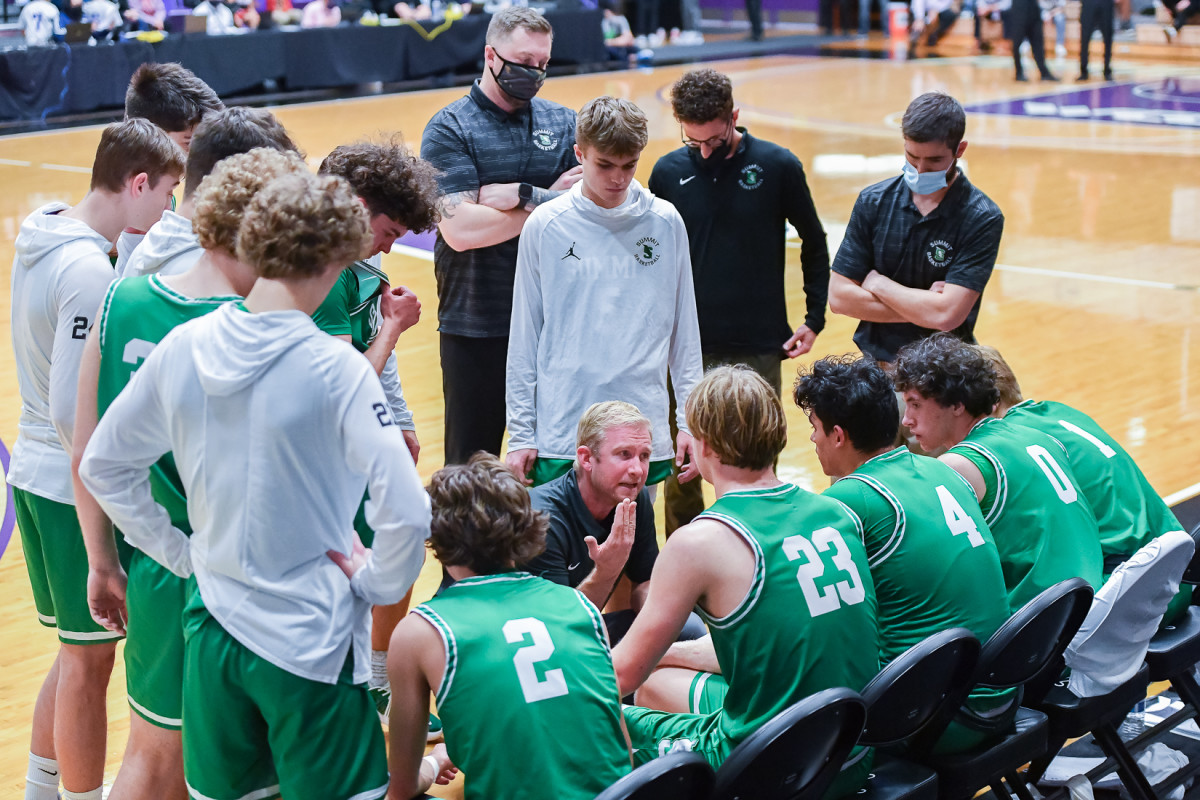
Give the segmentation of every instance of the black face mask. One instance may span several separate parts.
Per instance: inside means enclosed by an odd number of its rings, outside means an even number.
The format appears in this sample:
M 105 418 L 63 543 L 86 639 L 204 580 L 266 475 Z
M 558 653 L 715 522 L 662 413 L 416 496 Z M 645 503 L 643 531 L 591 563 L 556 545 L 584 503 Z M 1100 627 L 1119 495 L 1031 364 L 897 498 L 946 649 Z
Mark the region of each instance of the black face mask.
M 493 76 L 501 90 L 516 100 L 527 102 L 533 99 L 543 85 L 546 77 L 546 70 L 534 67 L 512 63 L 496 53 L 496 58 L 500 60 L 503 64 L 499 74 L 492 72 Z
M 705 168 L 712 169 L 719 167 L 728 156 L 730 152 L 731 147 L 729 142 L 725 142 L 717 147 L 711 149 L 710 153 L 706 158 L 697 152 Z

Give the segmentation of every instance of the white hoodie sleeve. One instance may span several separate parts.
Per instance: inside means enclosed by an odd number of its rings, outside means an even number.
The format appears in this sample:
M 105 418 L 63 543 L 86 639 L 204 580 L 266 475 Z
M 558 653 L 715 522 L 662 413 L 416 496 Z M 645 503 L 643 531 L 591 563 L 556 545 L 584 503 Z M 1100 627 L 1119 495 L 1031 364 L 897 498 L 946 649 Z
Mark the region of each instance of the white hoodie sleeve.
M 541 234 L 545 227 L 535 211 L 526 224 L 519 241 L 506 371 L 506 392 L 507 424 L 509 434 L 508 451 L 536 448 L 538 351 L 544 319 L 540 267 Z
M 396 358 L 394 352 L 388 358 L 379 378 L 397 426 L 402 430 L 415 431 L 415 426 L 412 412 L 408 407 L 404 397 L 401 383 L 399 378 Z
M 57 316 L 50 364 L 49 387 L 49 403 L 50 417 L 62 445 L 68 455 L 72 453 L 72 447 L 79 371 L 87 336 L 98 315 L 107 290 L 115 276 L 107 260 L 98 254 L 93 257 L 79 259 L 65 267 L 60 274 L 55 293 Z
M 347 374 L 343 385 L 352 387 L 341 418 L 340 427 L 347 465 L 354 471 L 367 477 L 369 500 L 365 505 L 366 521 L 376 534 L 369 560 L 351 578 L 351 588 L 355 595 L 374 605 L 389 605 L 400 601 L 418 576 L 424 560 L 424 543 L 429 534 L 431 518 L 430 504 L 410 455 L 373 371 L 363 359 L 346 362 L 357 368 L 357 374 Z
M 157 389 L 158 372 L 167 348 L 160 344 L 137 371 L 130 382 L 109 407 L 101 419 L 86 448 L 79 471 L 83 483 L 129 542 L 178 576 L 186 578 L 192 574 L 189 537 L 171 524 L 168 512 L 152 497 L 149 468 L 171 449 L 168 411 L 164 408 Z
M 685 403 L 692 389 L 703 376 L 703 364 L 688 237 L 682 218 L 676 212 L 674 222 L 674 248 L 677 255 L 677 281 L 675 319 L 668 355 L 668 363 L 677 406 L 676 413 L 678 430 L 690 433 L 686 422 Z

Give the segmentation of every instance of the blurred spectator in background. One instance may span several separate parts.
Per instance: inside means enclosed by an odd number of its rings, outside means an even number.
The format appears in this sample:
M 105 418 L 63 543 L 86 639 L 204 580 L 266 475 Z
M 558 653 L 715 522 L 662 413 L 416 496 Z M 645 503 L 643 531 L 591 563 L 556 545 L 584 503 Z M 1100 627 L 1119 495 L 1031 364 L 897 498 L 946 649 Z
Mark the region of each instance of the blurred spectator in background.
M 19 26 L 24 34 L 26 45 L 31 46 L 47 45 L 51 43 L 54 37 L 63 33 L 60 23 L 60 11 L 58 7 L 46 0 L 31 0 L 23 8 L 19 17 Z
M 237 32 L 237 27 L 232 9 L 218 0 L 203 0 L 193 8 L 193 15 L 207 17 L 206 26 L 206 32 L 210 35 L 230 34 Z
M 92 38 L 98 41 L 102 41 L 116 38 L 124 25 L 124 21 L 118 5 L 110 0 L 88 0 L 83 3 L 81 21 L 90 23 L 92 27 Z
M 302 28 L 333 27 L 341 23 L 341 11 L 339 6 L 330 0 L 311 0 L 303 9 L 301 24 Z
M 131 7 L 125 11 L 125 18 L 129 23 L 131 30 L 139 31 L 160 30 L 164 28 L 166 12 L 163 0 L 133 0 Z
M 621 11 L 618 0 L 600 0 L 599 5 L 603 13 L 601 25 L 606 50 L 610 61 L 628 61 L 631 65 L 637 62 L 638 49 L 635 45 L 635 39 L 628 21 Z
M 418 0 L 414 0 L 411 4 L 408 2 L 399 2 L 394 5 L 393 10 L 394 15 L 399 19 L 418 20 L 425 20 L 430 19 L 432 15 L 430 4 Z
M 1200 3 L 1195 0 L 1163 0 L 1163 5 L 1173 16 L 1172 23 L 1164 27 L 1164 33 L 1169 44 L 1174 42 L 1180 29 L 1187 23 L 1190 18 L 1200 10 Z M 1128 25 L 1127 17 L 1123 17 L 1122 30 L 1127 29 Z
M 919 44 L 922 34 L 927 30 L 926 45 L 930 47 L 936 46 L 941 37 L 949 31 L 959 16 L 959 4 L 954 0 L 911 0 L 912 23 L 910 37 L 910 50 Z

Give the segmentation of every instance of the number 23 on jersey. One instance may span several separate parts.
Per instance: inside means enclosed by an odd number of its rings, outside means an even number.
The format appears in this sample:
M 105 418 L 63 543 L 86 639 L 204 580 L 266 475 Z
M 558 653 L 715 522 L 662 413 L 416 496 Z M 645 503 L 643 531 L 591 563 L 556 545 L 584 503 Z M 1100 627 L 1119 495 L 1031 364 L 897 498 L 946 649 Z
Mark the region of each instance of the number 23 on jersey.
M 797 577 L 812 618 L 838 609 L 843 605 L 855 605 L 864 601 L 866 594 L 864 584 L 841 533 L 832 527 L 825 527 L 813 532 L 810 536 L 796 535 L 785 538 L 781 547 L 789 561 L 800 561 Z M 832 563 L 835 574 L 831 574 L 822 588 L 818 588 L 817 580 L 825 575 L 827 568 L 819 553 L 832 551 Z

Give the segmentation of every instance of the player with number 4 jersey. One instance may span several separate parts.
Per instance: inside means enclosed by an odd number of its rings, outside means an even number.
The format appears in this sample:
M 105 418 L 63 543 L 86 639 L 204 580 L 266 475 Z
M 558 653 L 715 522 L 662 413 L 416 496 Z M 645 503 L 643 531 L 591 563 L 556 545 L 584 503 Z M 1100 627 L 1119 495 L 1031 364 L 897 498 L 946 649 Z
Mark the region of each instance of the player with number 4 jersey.
M 746 366 L 714 368 L 698 383 L 687 402 L 687 420 L 696 440 L 696 457 L 702 476 L 714 486 L 718 499 L 710 508 L 671 536 L 656 563 L 646 604 L 613 654 L 623 694 L 637 688 L 636 705 L 624 711 L 636 761 L 643 762 L 675 749 L 699 751 L 714 767 L 720 765 L 738 743 L 778 713 L 815 692 L 840 685 L 861 691 L 879 667 L 875 592 L 863 546 L 861 521 L 846 505 L 777 480 L 771 465 L 786 441 L 786 419 L 773 387 Z M 870 751 L 853 751 L 830 795 L 845 795 L 863 786 L 870 764 Z M 696 642 L 672 643 L 694 604 L 709 626 L 711 636 Z
M 1007 593 L 997 548 L 970 486 L 954 470 L 934 459 L 915 455 L 903 447 L 895 447 L 899 425 L 898 405 L 890 377 L 871 357 L 823 357 L 799 375 L 792 396 L 811 421 L 813 442 L 823 471 L 836 481 L 824 494 L 844 502 L 863 522 L 865 547 L 876 590 L 882 662 L 886 664 L 926 638 L 951 628 L 965 627 L 985 642 L 1009 616 Z M 937 752 L 962 752 L 1009 728 L 1019 703 L 1016 690 L 974 690 L 936 747 Z
M 989 416 L 999 399 L 995 371 L 975 347 L 941 333 L 903 348 L 896 362 L 895 388 L 903 393 L 906 406 L 903 423 L 927 452 L 944 452 L 941 459 L 967 480 L 974 490 L 999 551 L 1011 608 L 1014 612 L 1046 588 L 1069 578 L 1079 576 L 1096 588 L 1102 583 L 1102 559 L 1096 518 L 1070 470 L 1070 463 L 1061 443 L 1046 434 Z

